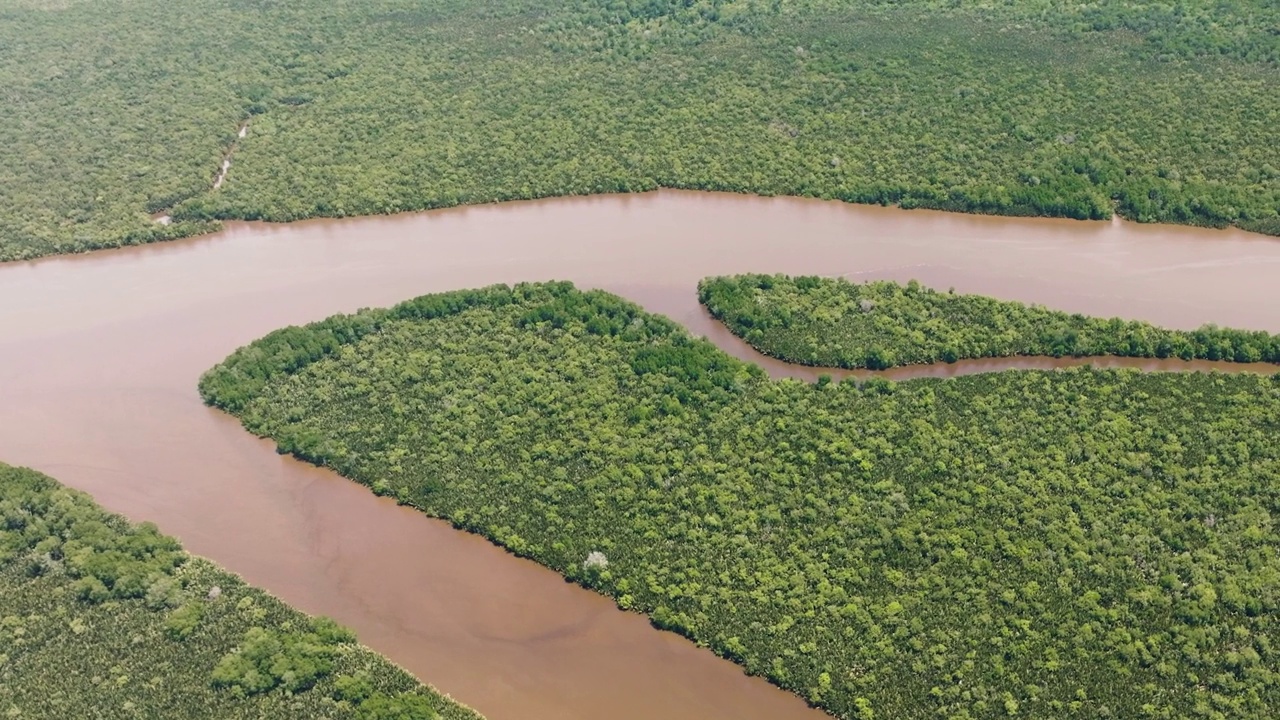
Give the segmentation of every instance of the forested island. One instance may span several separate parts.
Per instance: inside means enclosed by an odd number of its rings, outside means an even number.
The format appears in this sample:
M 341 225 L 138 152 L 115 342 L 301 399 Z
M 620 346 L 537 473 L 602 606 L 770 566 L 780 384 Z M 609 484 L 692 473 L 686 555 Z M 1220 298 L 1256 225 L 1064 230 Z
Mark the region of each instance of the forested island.
M 1280 7 L 1251 0 L 1068 3 L 1057 0 L 993 3 L 972 0 L 579 0 L 551 3 L 522 0 L 364 0 L 360 2 L 227 0 L 92 2 L 88 0 L 0 0 L 0 125 L 0 261 L 164 240 L 213 230 L 222 219 L 288 220 L 396 212 L 502 200 L 672 187 L 797 196 L 985 213 L 1175 222 L 1280 234 Z M 226 159 L 233 161 L 222 187 L 213 186 Z
M 278 331 L 236 352 L 200 380 L 201 395 L 291 452 L 542 563 L 738 663 L 843 718 L 1269 718 L 1280 703 L 1280 571 L 1275 516 L 1280 500 L 1280 376 L 1092 370 L 1002 372 L 943 380 L 824 382 L 775 381 L 663 318 L 607 293 L 547 282 L 445 293 Z
M 789 362 L 822 367 L 885 369 L 903 365 L 1018 356 L 1170 358 L 1280 363 L 1280 335 L 1207 326 L 1193 331 L 1169 330 L 1143 322 L 1089 317 L 985 296 L 938 291 L 911 281 L 905 285 L 889 281 L 857 283 L 841 278 L 750 274 L 704 279 L 699 285 L 699 300 L 715 318 L 762 353 Z
M 481 720 L 479 715 L 420 684 L 415 678 L 364 646 L 347 630 L 324 618 L 310 618 L 208 561 L 185 553 L 178 542 L 148 524 L 134 525 L 101 509 L 88 497 L 34 471 L 0 464 L 0 714 L 10 718 L 61 720 L 72 718 L 171 718 L 219 720 L 273 718 L 352 720 Z

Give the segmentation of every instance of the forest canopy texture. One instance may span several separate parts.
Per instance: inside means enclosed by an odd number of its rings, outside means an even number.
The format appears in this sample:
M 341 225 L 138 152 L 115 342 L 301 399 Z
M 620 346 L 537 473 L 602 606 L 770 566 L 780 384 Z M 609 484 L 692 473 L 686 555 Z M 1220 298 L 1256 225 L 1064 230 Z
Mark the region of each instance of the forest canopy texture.
M 806 196 L 988 213 L 1106 218 L 1115 210 L 1137 220 L 1240 227 L 1280 235 L 1280 5 L 1254 0 L 1077 3 L 1052 0 L 990 3 L 973 0 L 445 0 L 0 0 L 0 234 L 0 261 L 154 241 L 211 230 L 218 219 L 290 219 L 382 213 L 508 199 L 673 187 Z M 228 154 L 234 160 L 225 184 L 213 191 L 216 172 Z M 161 211 L 175 218 L 169 226 L 151 221 Z
M 982 296 L 935 291 L 912 281 L 904 285 L 889 281 L 855 283 L 842 278 L 790 277 L 779 274 L 705 278 L 699 285 L 699 299 L 712 315 L 762 353 L 790 362 L 827 367 L 884 369 L 896 366 L 1023 355 L 1093 357 L 1106 355 L 1149 358 L 1171 358 L 1280 363 L 1280 335 L 1207 326 L 1191 332 L 1165 329 L 1144 322 L 1096 318 Z
M 427 688 L 382 657 L 357 643 L 351 633 L 326 619 L 308 617 L 205 560 L 187 555 L 175 539 L 160 534 L 152 524 L 133 525 L 100 509 L 87 495 L 64 488 L 41 473 L 0 464 L 0 715 L 31 720 L 181 718 L 185 719 L 480 720 L 478 715 Z
M 1280 500 L 1280 376 L 1077 370 L 992 373 L 946 380 L 823 382 L 774 381 L 672 323 L 610 294 L 551 283 L 445 293 L 275 332 L 235 353 L 201 379 L 202 395 L 281 447 L 535 559 L 702 643 L 843 718 L 1269 718 L 1280 704 L 1280 540 L 1275 522 Z

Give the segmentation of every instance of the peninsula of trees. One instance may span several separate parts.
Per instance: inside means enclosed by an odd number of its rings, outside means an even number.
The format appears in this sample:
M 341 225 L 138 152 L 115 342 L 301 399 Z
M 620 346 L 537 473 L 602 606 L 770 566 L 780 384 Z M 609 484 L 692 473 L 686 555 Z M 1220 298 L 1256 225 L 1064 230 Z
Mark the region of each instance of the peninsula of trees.
M 1280 500 L 1280 376 L 1088 370 L 1002 372 L 955 379 L 826 383 L 774 381 L 665 319 L 609 294 L 549 283 L 446 293 L 275 332 L 237 351 L 200 381 L 205 401 L 236 413 L 251 431 L 275 439 L 281 450 L 333 468 L 385 495 L 492 539 L 634 609 L 845 719 L 1004 718 L 1270 718 L 1280 703 L 1280 572 L 1276 518 Z
M 788 362 L 825 367 L 885 369 L 893 366 L 1015 356 L 1091 357 L 1107 355 L 1146 358 L 1171 358 L 1280 363 L 1280 335 L 1207 326 L 1193 331 L 1166 330 L 1144 322 L 1097 318 L 976 295 L 936 291 L 912 281 L 905 285 L 887 281 L 856 283 L 840 278 L 756 274 L 707 278 L 699 284 L 699 299 L 712 315 L 762 353 Z
M 0 0 L 0 244 L 0 261 L 155 241 L 208 231 L 221 219 L 290 219 L 397 212 L 499 200 L 674 187 L 804 196 L 983 213 L 1129 219 L 1245 228 L 1280 235 L 1280 5 L 1252 0 L 1170 0 L 1163 3 L 941 0 L 573 0 L 549 3 L 526 0 L 294 0 L 282 4 L 254 0 Z M 224 184 L 212 187 L 227 157 L 233 162 Z M 150 215 L 164 212 L 174 221 L 159 225 Z
M 0 464 L 0 715 L 27 720 L 170 718 L 221 720 L 272 718 L 351 720 L 481 720 L 480 716 L 426 687 L 381 656 L 356 643 L 354 636 L 328 619 L 308 617 L 204 559 L 187 555 L 178 543 L 149 524 L 134 525 L 101 509 L 88 497 L 34 471 Z

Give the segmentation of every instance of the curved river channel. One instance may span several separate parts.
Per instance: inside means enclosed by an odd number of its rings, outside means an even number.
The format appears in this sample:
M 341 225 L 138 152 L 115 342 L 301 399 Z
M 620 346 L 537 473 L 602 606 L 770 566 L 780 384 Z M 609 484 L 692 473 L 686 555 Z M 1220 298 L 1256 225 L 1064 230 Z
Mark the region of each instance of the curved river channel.
M 281 326 L 448 289 L 527 280 L 565 279 L 618 293 L 688 325 L 740 357 L 761 358 L 709 319 L 697 303 L 695 285 L 705 275 L 753 271 L 905 279 L 1092 314 L 1124 316 L 1187 329 L 1207 322 L 1280 332 L 1280 241 L 1239 232 L 1128 224 L 983 217 L 808 201 L 665 191 L 646 195 L 566 199 L 457 209 L 411 215 L 281 225 L 235 224 L 214 236 L 167 244 L 0 266 L 0 459 L 44 470 L 136 520 L 151 520 L 201 553 L 309 612 L 326 614 L 355 629 L 363 641 L 494 720 L 784 720 L 825 717 L 799 700 L 594 595 L 490 544 L 389 502 L 331 473 L 276 455 L 272 444 L 252 437 L 232 418 L 200 404 L 196 378 L 235 348 Z M 944 374 L 1017 366 L 1052 367 L 1056 361 L 1030 359 L 907 369 L 897 375 Z M 770 372 L 812 377 L 819 372 L 767 361 Z M 1186 369 L 1187 363 L 1106 361 L 1153 368 Z

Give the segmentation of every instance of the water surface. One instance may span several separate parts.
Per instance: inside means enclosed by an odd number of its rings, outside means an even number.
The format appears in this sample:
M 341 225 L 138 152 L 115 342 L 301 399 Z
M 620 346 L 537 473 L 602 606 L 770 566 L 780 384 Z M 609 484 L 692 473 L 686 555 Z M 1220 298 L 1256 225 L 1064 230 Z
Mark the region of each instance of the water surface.
M 247 435 L 232 418 L 199 403 L 197 377 L 235 348 L 276 328 L 432 292 L 504 282 L 562 279 L 619 293 L 689 326 L 742 358 L 760 357 L 709 318 L 696 301 L 696 282 L 705 275 L 750 272 L 841 275 L 856 279 L 917 279 L 932 286 L 1045 304 L 1065 311 L 1123 316 L 1186 329 L 1210 322 L 1280 333 L 1280 241 L 1235 231 L 1058 220 L 996 218 L 797 200 L 665 191 L 653 194 L 535 201 L 397 216 L 280 225 L 234 224 L 213 237 L 0 266 L 0 459 L 44 470 L 136 520 L 152 520 L 185 544 L 309 612 L 327 614 L 356 630 L 363 641 L 494 720 L 816 720 L 824 715 L 681 638 L 653 630 L 641 616 L 620 612 L 608 600 L 565 583 L 554 573 L 395 504 L 329 472 L 275 455 L 272 444 Z M 1006 360 L 898 372 L 944 374 L 1007 366 Z M 814 377 L 819 371 L 768 361 L 770 372 Z M 1024 358 L 1019 365 L 1057 362 Z

